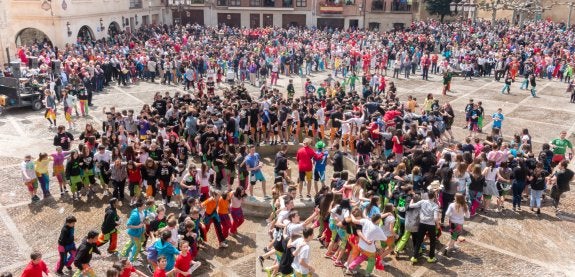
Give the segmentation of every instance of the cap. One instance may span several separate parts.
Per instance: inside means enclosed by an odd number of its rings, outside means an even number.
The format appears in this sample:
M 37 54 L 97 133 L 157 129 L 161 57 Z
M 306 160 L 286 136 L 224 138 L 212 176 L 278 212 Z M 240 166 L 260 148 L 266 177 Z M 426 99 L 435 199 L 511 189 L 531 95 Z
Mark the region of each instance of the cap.
M 320 141 L 317 142 L 315 146 L 316 148 L 321 149 L 325 148 L 325 144 L 324 142 L 320 140 Z

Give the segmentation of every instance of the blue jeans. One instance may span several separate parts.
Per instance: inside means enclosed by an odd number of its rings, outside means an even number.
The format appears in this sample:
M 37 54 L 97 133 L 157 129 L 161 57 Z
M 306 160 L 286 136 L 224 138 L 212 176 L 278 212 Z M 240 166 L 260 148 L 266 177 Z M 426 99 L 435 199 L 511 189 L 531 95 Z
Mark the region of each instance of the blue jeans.
M 544 190 L 537 190 L 531 189 L 530 198 L 530 207 L 534 207 L 536 203 L 536 207 L 539 208 L 541 207 L 541 200 Z
M 514 180 L 512 184 L 513 201 L 513 207 L 515 208 L 516 206 L 519 207 L 521 206 L 522 193 L 524 189 L 525 183 L 526 182 L 522 181 Z

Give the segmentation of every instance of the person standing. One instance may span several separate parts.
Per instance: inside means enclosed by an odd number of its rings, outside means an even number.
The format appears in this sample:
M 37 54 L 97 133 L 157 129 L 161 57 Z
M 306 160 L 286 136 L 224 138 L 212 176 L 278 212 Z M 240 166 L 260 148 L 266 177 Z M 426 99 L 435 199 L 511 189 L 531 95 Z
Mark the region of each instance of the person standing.
M 537 208 L 536 214 L 540 214 L 541 198 L 545 189 L 545 180 L 549 174 L 544 168 L 543 163 L 540 161 L 536 163 L 535 168 L 528 178 L 531 187 L 530 194 L 530 208 L 533 213 L 535 204 Z
M 517 163 L 517 167 L 513 168 L 512 174 L 513 178 L 511 189 L 513 194 L 513 209 L 515 212 L 516 208 L 521 212 L 522 193 L 525 187 L 525 183 L 527 179 L 528 170 L 525 163 L 524 159 L 519 158 Z
M 99 247 L 109 242 L 108 253 L 115 255 L 117 254 L 117 227 L 120 223 L 120 219 L 117 213 L 116 207 L 118 200 L 115 198 L 111 198 L 109 201 L 109 206 L 106 208 L 105 213 L 104 220 L 101 227 L 101 231 L 102 231 L 98 237 L 96 244 Z
M 530 91 L 533 98 L 537 97 L 536 92 L 536 79 L 534 75 L 532 73 L 529 77 L 529 81 L 531 86 L 531 90 Z
M 447 210 L 447 216 L 449 220 L 451 236 L 450 240 L 447 247 L 443 251 L 444 255 L 448 255 L 450 251 L 457 249 L 456 243 L 460 235 L 463 230 L 463 226 L 465 218 L 470 218 L 470 213 L 464 195 L 460 193 L 456 193 L 454 202 L 450 204 Z
M 260 155 L 254 150 L 256 150 L 254 145 L 249 145 L 249 154 L 245 158 L 241 165 L 242 167 L 245 163 L 246 168 L 249 173 L 249 179 L 250 183 L 249 190 L 250 197 L 253 197 L 253 187 L 257 181 L 261 181 L 263 194 L 265 199 L 268 199 L 269 197 L 266 193 L 266 181 L 261 169 L 262 165 L 260 162 Z
M 310 192 L 311 188 L 312 174 L 313 167 L 312 160 L 321 160 L 323 156 L 323 153 L 317 153 L 311 148 L 312 138 L 306 138 L 303 142 L 303 147 L 298 150 L 296 155 L 296 159 L 298 163 L 299 178 L 298 180 L 299 186 L 299 190 L 300 198 L 303 198 L 303 183 L 306 182 L 307 192 L 307 198 L 311 198 Z
M 553 164 L 557 164 L 562 161 L 569 158 L 565 156 L 568 148 L 570 149 L 571 154 L 569 160 L 573 157 L 574 153 L 573 146 L 571 142 L 567 139 L 566 140 L 567 132 L 564 130 L 560 132 L 560 137 L 552 140 L 550 143 L 551 148 L 554 154 L 552 160 Z
M 419 217 L 420 219 L 419 230 L 417 234 L 413 234 L 414 238 L 414 254 L 410 260 L 414 264 L 418 262 L 419 258 L 421 258 L 420 248 L 426 235 L 429 237 L 430 243 L 429 255 L 427 259 L 428 264 L 437 262 L 435 255 L 435 250 L 437 238 L 437 229 L 440 228 L 440 216 L 439 207 L 436 201 L 436 192 L 431 190 L 428 194 L 428 199 L 420 201 L 416 203 L 411 202 L 408 208 L 420 208 Z
M 502 135 L 502 129 L 501 131 L 502 125 L 502 121 L 504 120 L 504 116 L 502 113 L 502 109 L 500 108 L 498 108 L 497 112 L 492 115 L 492 119 L 493 121 L 492 125 L 492 129 L 498 129 L 499 135 Z
M 22 177 L 24 183 L 27 187 L 30 194 L 32 203 L 40 200 L 41 199 L 37 196 L 38 182 L 35 169 L 35 164 L 32 160 L 31 155 L 26 155 L 24 161 L 20 164 L 21 169 Z

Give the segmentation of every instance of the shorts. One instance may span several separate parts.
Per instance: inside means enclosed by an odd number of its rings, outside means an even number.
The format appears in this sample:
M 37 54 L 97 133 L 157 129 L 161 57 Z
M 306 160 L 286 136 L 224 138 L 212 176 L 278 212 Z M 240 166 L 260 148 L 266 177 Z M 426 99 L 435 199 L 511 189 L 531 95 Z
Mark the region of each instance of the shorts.
M 554 154 L 552 158 L 552 162 L 557 164 L 561 162 L 561 161 L 565 159 L 565 155 L 563 154 Z
M 29 192 L 34 192 L 34 190 L 38 188 L 38 184 L 37 179 L 33 179 L 33 180 L 26 182 L 25 181 L 25 185 L 26 185 Z
M 299 179 L 297 179 L 301 182 L 308 181 L 306 182 L 311 182 L 312 178 L 312 171 L 299 171 Z
M 53 168 L 53 176 L 58 176 L 64 174 L 65 170 L 64 165 L 54 165 Z
M 266 181 L 264 176 L 260 169 L 259 171 L 253 172 L 250 175 L 250 181 L 251 183 L 255 183 L 257 181 L 265 182 Z
M 321 172 L 316 170 L 314 170 L 313 177 L 314 177 L 314 181 L 325 181 L 325 170 Z

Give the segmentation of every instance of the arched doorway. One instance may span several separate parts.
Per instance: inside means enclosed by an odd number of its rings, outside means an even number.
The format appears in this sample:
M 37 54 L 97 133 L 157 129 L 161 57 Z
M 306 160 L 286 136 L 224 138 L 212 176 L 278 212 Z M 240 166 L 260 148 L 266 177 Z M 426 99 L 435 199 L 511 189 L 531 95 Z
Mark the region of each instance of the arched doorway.
M 43 32 L 42 31 L 35 28 L 24 28 L 16 35 L 15 42 L 17 46 L 27 45 L 29 46 L 33 44 L 43 44 L 47 43 L 51 46 L 51 41 L 47 35 Z
M 108 29 L 108 35 L 112 37 L 113 37 L 121 31 L 120 26 L 117 22 L 113 21 L 112 21 L 109 26 Z
M 93 41 L 94 39 L 94 37 L 93 32 L 89 26 L 85 25 L 81 27 L 78 33 L 78 34 L 77 38 L 82 41 L 86 42 L 87 41 Z

